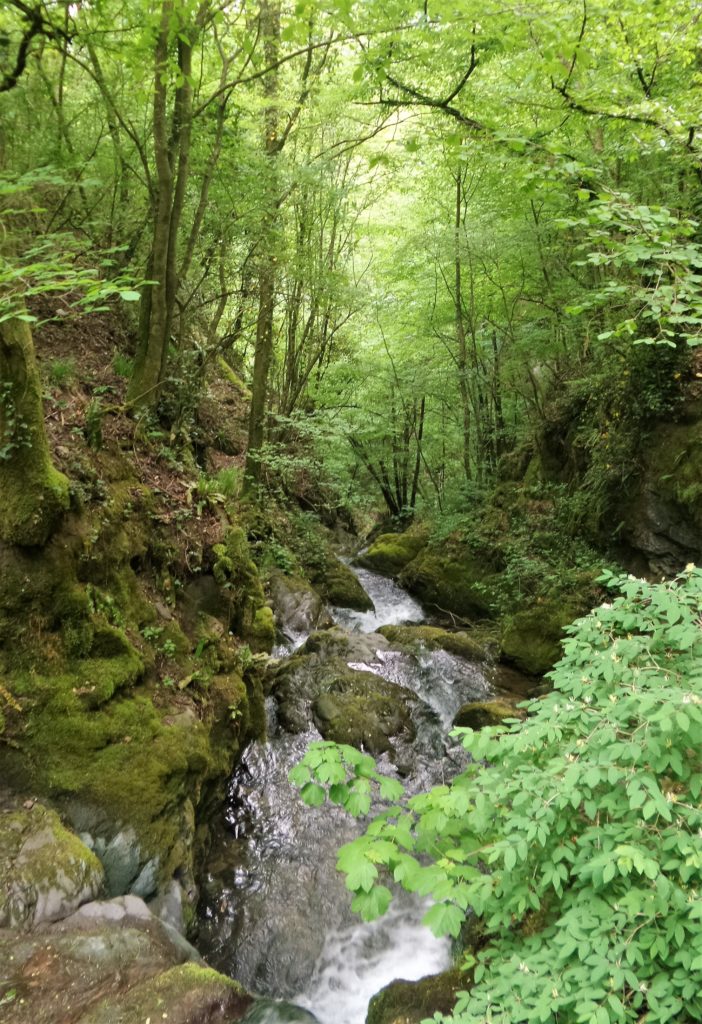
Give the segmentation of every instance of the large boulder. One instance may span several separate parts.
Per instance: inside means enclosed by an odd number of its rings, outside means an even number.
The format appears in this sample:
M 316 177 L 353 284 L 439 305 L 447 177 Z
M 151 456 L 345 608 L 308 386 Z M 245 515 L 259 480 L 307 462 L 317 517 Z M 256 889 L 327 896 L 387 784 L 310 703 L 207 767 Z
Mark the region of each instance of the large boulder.
M 24 807 L 0 813 L 0 928 L 32 927 L 44 922 L 57 920 L 70 914 L 86 901 L 94 899 L 103 885 L 104 873 L 99 860 L 77 837 L 63 826 L 57 814 L 37 802 Z
M 351 569 L 343 562 L 335 556 L 327 552 L 319 564 L 310 567 L 310 578 L 313 585 L 330 605 L 342 608 L 348 608 L 362 612 L 373 610 L 374 606 L 372 601 Z
M 276 569 L 270 575 L 269 586 L 273 607 L 278 625 L 286 635 L 293 636 L 308 633 L 317 629 L 324 629 L 333 625 L 333 620 L 317 591 L 303 577 L 287 575 Z
M 421 600 L 424 605 L 468 619 L 494 618 L 495 614 L 495 598 L 499 585 L 499 567 L 488 555 L 474 552 L 469 546 L 460 544 L 446 544 L 439 547 L 426 547 L 402 571 L 399 578 L 400 584 Z
M 411 695 L 409 691 L 370 672 L 356 671 L 337 676 L 312 704 L 314 722 L 324 739 L 351 745 L 375 755 L 394 750 L 393 739 L 398 737 L 410 742 L 414 737 L 414 727 L 411 720 L 409 706 Z
M 392 533 L 380 534 L 357 559 L 358 564 L 366 568 L 391 576 L 399 574 L 423 549 L 427 543 L 427 536 L 426 531 L 418 530 L 411 530 L 400 534 Z
M 584 605 L 576 603 L 571 599 L 549 598 L 534 602 L 531 606 L 515 613 L 506 619 L 502 635 L 502 657 L 522 671 L 532 675 L 541 675 L 551 670 L 561 656 L 561 648 L 565 627 L 586 610 Z

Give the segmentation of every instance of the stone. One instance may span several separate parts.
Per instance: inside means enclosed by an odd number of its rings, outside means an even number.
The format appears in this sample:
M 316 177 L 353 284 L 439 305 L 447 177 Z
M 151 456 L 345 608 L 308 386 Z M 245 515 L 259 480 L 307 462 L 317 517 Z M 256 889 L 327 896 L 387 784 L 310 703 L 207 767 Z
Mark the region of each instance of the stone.
M 426 531 L 414 529 L 400 534 L 392 533 L 381 534 L 357 557 L 357 563 L 364 567 L 389 576 L 396 576 L 426 547 L 428 539 Z
M 442 650 L 470 661 L 481 662 L 487 660 L 496 644 L 490 644 L 486 637 L 480 637 L 464 631 L 451 631 L 441 628 L 423 625 L 415 626 L 390 625 L 380 627 L 378 632 L 393 644 L 403 647 L 422 646 L 430 650 Z
M 269 588 L 273 604 L 273 608 L 278 626 L 286 635 L 293 636 L 308 633 L 314 630 L 327 628 L 333 626 L 333 620 L 319 594 L 306 580 L 298 576 L 288 576 L 278 570 L 274 570 L 269 576 Z
M 396 980 L 381 990 L 371 999 L 365 1024 L 416 1024 L 437 1014 L 449 1016 L 454 1008 L 458 993 L 470 987 L 471 976 L 458 969 L 458 968 L 425 977 L 417 981 Z
M 53 925 L 43 925 L 30 934 L 0 930 L 0 962 L 4 963 L 0 985 L 0 1005 L 7 1009 L 13 1024 L 142 1024 L 150 1018 L 153 1022 L 167 1020 L 169 1024 L 232 1024 L 245 1014 L 253 999 L 236 983 L 205 966 L 194 947 L 152 915 L 142 900 L 134 896 L 124 896 L 113 900 L 90 903 L 66 919 Z
M 463 727 L 475 729 L 480 729 L 486 726 L 500 725 L 507 719 L 523 719 L 527 716 L 524 709 L 517 707 L 515 703 L 505 699 L 498 698 L 493 700 L 465 703 L 454 716 L 453 723 L 454 727 Z
M 95 854 L 76 836 L 65 828 L 55 812 L 35 802 L 30 806 L 0 814 L 0 927 L 34 927 L 43 922 L 57 920 L 70 914 L 82 904 L 96 896 L 103 885 L 104 872 Z

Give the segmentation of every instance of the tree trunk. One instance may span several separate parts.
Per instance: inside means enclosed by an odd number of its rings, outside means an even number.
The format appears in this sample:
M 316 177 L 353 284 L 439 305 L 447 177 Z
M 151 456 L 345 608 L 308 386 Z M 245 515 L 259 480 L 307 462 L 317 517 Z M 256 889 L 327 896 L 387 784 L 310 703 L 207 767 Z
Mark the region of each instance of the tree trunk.
M 462 304 L 462 270 L 460 240 L 460 233 L 463 197 L 462 198 L 461 175 L 459 170 L 456 175 L 456 198 L 454 232 L 454 264 L 455 286 L 454 297 L 456 334 L 458 350 L 457 361 L 458 383 L 462 417 L 462 448 L 464 475 L 468 483 L 472 478 L 470 453 L 471 435 L 471 409 L 467 375 L 467 345 Z
M 167 342 L 166 332 L 169 322 L 167 303 L 167 280 L 173 185 L 173 177 L 169 154 L 167 130 L 167 82 L 169 26 L 173 8 L 172 0 L 163 0 L 161 11 L 161 21 L 155 50 L 153 127 L 154 149 L 157 182 L 156 187 L 156 204 L 151 255 L 152 274 L 156 282 L 142 298 L 142 302 L 147 304 L 149 315 L 142 318 L 142 329 L 137 348 L 134 369 L 127 395 L 128 402 L 139 407 L 153 406 L 157 402 Z
M 278 187 L 276 162 L 280 147 L 278 136 L 278 72 L 270 72 L 264 79 L 264 95 L 267 102 L 264 119 L 265 132 L 264 145 L 267 167 L 267 191 L 266 208 L 262 221 L 261 244 L 259 260 L 259 304 L 258 308 L 248 443 L 245 474 L 247 487 L 255 486 L 260 482 L 262 473 L 261 452 L 265 436 L 268 382 L 273 350 L 273 321 L 275 306 L 276 272 L 275 242 L 276 238 Z M 260 11 L 265 64 L 271 68 L 278 59 L 280 48 L 280 8 L 278 0 L 262 0 Z
M 28 324 L 18 319 L 10 319 L 0 325 L 0 539 L 6 542 L 26 546 L 44 545 L 69 505 L 68 482 L 65 476 L 56 470 L 51 460 L 44 424 L 41 383 L 35 357 L 32 335 Z

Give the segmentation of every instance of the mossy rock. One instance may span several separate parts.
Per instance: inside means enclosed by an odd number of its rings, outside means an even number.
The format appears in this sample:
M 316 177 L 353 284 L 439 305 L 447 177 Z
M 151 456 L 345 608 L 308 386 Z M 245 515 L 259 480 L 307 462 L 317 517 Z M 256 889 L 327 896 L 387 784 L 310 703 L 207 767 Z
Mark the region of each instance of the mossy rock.
M 411 530 L 400 534 L 390 533 L 379 535 L 366 550 L 357 559 L 359 565 L 389 576 L 396 576 L 427 546 L 427 535 L 425 531 L 417 530 Z
M 471 976 L 454 967 L 454 969 L 425 977 L 417 981 L 398 980 L 385 987 L 371 999 L 365 1024 L 417 1024 L 426 1019 L 432 1018 L 438 1013 L 448 1016 L 454 1008 L 458 993 L 470 987 Z
M 248 641 L 252 651 L 256 653 L 261 652 L 270 653 L 275 642 L 276 631 L 273 613 L 270 607 L 264 605 L 257 610 L 250 628 L 244 632 L 244 636 Z
M 454 727 L 462 727 L 474 729 L 480 729 L 487 726 L 499 725 L 508 719 L 524 719 L 526 715 L 524 709 L 518 707 L 513 703 L 504 699 L 496 699 L 488 701 L 472 702 L 464 704 L 455 715 L 453 721 Z
M 402 571 L 399 578 L 400 584 L 421 600 L 425 605 L 469 619 L 492 618 L 495 614 L 495 597 L 499 585 L 498 567 L 485 556 L 479 554 L 464 546 L 448 544 L 424 549 Z
M 60 800 L 81 830 L 110 837 L 120 830 L 133 830 L 138 854 L 132 873 L 133 877 L 149 861 L 155 862 L 157 880 L 169 880 L 177 870 L 187 879 L 193 873 L 194 810 L 208 781 L 225 779 L 230 772 L 247 716 L 247 695 L 242 683 L 219 702 L 227 704 L 219 712 L 231 725 L 220 738 L 193 713 L 169 715 L 167 708 L 160 712 L 145 693 L 120 693 L 98 704 L 94 695 L 107 684 L 104 679 L 112 661 L 85 663 L 94 668 L 95 691 L 84 693 L 75 676 L 49 676 L 27 675 L 13 680 L 13 693 L 26 708 L 13 730 L 13 745 L 0 746 L 0 774 L 9 784 Z M 238 710 L 236 721 L 231 715 L 230 705 Z
M 350 671 L 333 681 L 329 687 L 316 698 L 312 706 L 314 721 L 324 739 L 339 743 L 346 743 L 375 755 L 394 750 L 392 739 L 400 736 L 408 740 L 414 739 L 414 727 L 411 720 L 408 701 L 411 697 L 408 691 L 369 672 Z
M 329 604 L 333 606 L 361 611 L 368 611 L 373 610 L 374 606 L 372 601 L 351 569 L 332 554 L 326 554 L 323 567 L 314 568 L 310 573 L 312 583 Z
M 401 647 L 422 646 L 430 650 L 443 650 L 472 662 L 482 662 L 490 657 L 490 645 L 485 639 L 481 640 L 464 631 L 452 632 L 442 628 L 427 626 L 410 626 L 391 625 L 382 627 L 377 631 L 393 644 L 397 644 Z
M 80 1017 L 80 1024 L 143 1024 L 148 1020 L 156 1021 L 167 1020 L 169 1024 L 231 1024 L 242 1019 L 253 1002 L 253 998 L 241 985 L 210 968 L 195 963 L 186 963 L 172 968 L 131 988 L 116 999 L 109 997 Z
M 333 620 L 325 607 L 321 597 L 308 581 L 299 576 L 285 574 L 279 570 L 273 570 L 269 575 L 269 588 L 279 628 L 292 635 L 304 634 L 316 629 L 323 629 L 333 625 Z
M 502 636 L 502 657 L 521 670 L 532 675 L 542 675 L 550 670 L 560 658 L 565 626 L 583 613 L 584 607 L 554 599 L 547 599 L 534 604 L 530 608 L 517 612 L 506 620 Z
M 33 927 L 43 922 L 57 920 L 72 913 L 83 903 L 98 896 L 103 883 L 104 873 L 100 862 L 78 837 L 66 829 L 55 812 L 35 802 L 32 806 L 0 814 L 0 928 Z

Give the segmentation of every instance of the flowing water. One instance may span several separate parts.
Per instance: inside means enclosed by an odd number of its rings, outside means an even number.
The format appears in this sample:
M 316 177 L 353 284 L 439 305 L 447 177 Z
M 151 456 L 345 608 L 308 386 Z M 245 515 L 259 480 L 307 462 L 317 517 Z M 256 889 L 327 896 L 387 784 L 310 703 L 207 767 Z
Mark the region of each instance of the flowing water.
M 277 728 L 274 701 L 270 700 L 269 742 L 251 744 L 230 783 L 226 813 L 207 865 L 201 908 L 200 949 L 211 964 L 243 983 L 247 988 L 269 998 L 258 1006 L 252 1019 L 262 1022 L 309 1020 L 302 1008 L 308 1009 L 321 1024 L 364 1024 L 369 998 L 396 977 L 413 980 L 444 969 L 450 962 L 449 941 L 436 939 L 420 922 L 425 909 L 415 898 L 400 892 L 387 914 L 379 921 L 364 925 L 350 910 L 351 897 L 335 867 L 337 848 L 360 833 L 364 826 L 333 806 L 306 808 L 286 776 L 318 734 L 314 728 L 294 736 Z M 463 752 L 446 737 L 452 718 L 463 702 L 483 698 L 491 691 L 481 667 L 440 651 L 411 654 L 388 650 L 383 638 L 369 635 L 362 660 L 348 662 L 352 668 L 371 671 L 414 692 L 419 698 L 412 711 L 416 732 L 410 771 L 402 781 L 411 793 L 453 776 L 463 762 Z M 374 632 L 381 624 L 418 623 L 425 617 L 420 605 L 393 582 L 367 570 L 357 570 L 361 582 L 375 603 L 375 611 L 366 613 L 332 609 L 337 623 L 353 634 Z M 396 770 L 384 754 L 378 764 L 391 774 Z M 296 1004 L 302 1017 L 287 1004 L 273 1002 L 282 999 Z M 297 636 L 287 652 L 301 644 Z

